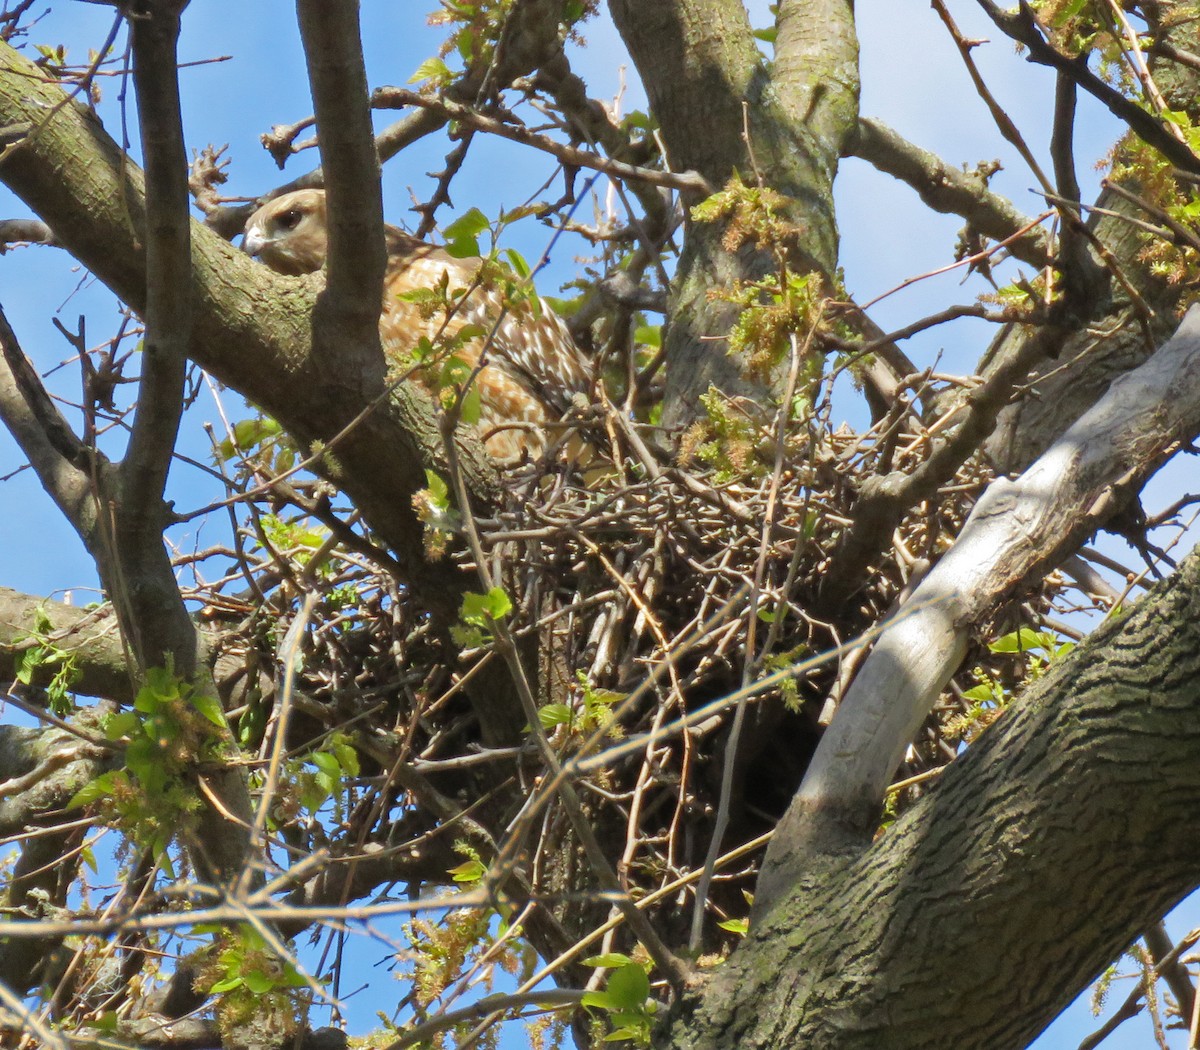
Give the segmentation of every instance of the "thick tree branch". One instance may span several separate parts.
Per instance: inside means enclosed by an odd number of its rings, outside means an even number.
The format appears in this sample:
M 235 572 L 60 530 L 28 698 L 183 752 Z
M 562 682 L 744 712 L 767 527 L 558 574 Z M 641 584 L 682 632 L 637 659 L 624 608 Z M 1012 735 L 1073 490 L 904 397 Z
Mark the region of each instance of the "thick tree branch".
M 1191 309 L 1174 337 L 1140 368 L 1114 383 L 1107 394 L 1015 482 L 997 478 L 976 506 L 955 544 L 913 594 L 909 609 L 877 641 L 826 732 L 767 855 L 757 897 L 764 908 L 780 898 L 805 864 L 806 852 L 841 848 L 849 838 L 869 839 L 888 782 L 911 740 L 965 653 L 970 629 L 1001 597 L 1042 574 L 1075 549 L 1181 443 L 1200 433 L 1200 306 Z
M 134 84 L 138 101 L 142 148 L 146 163 L 146 259 L 147 281 L 141 389 L 127 453 L 121 467 L 123 514 L 127 528 L 142 534 L 139 541 L 161 544 L 162 498 L 183 407 L 183 390 L 191 325 L 190 233 L 187 165 L 176 71 L 180 4 L 174 0 L 146 0 L 144 7 L 130 16 Z M 133 516 L 148 513 L 157 520 L 134 523 Z
M 66 903 L 67 888 L 80 862 L 78 851 L 70 848 L 80 842 L 84 828 L 79 821 L 80 813 L 64 813 L 67 803 L 82 787 L 110 767 L 111 753 L 59 728 L 0 726 L 0 837 L 21 843 L 21 853 L 0 898 L 5 913 L 34 921 L 53 914 Z M 0 982 L 22 996 L 40 983 L 55 983 L 65 961 L 56 951 L 63 938 L 52 936 L 28 938 L 0 938 Z M 74 720 L 85 734 L 98 735 L 103 717 L 112 711 L 111 704 L 79 711 Z M 20 782 L 20 789 L 9 793 L 1 789 Z M 30 837 L 29 830 L 43 827 L 47 831 Z
M 858 47 L 852 0 L 780 0 L 776 17 L 777 31 L 772 81 L 793 121 L 802 126 L 824 158 L 824 166 L 832 178 L 847 139 L 857 125 L 859 88 Z
M 130 13 L 130 26 L 143 151 L 147 163 L 145 335 L 142 380 L 129 443 L 115 485 L 100 477 L 101 535 L 90 549 L 142 669 L 171 664 L 180 675 L 191 677 L 197 668 L 197 635 L 186 611 L 161 537 L 168 520 L 163 495 L 183 407 L 183 392 L 191 327 L 190 223 L 188 211 L 187 161 L 182 129 L 176 68 L 180 10 L 187 5 L 176 0 L 149 0 Z
M 360 344 L 374 360 L 363 359 L 363 366 L 375 370 L 383 368 L 377 330 L 382 300 L 382 283 L 386 260 L 379 161 L 375 149 L 356 0 L 297 0 L 297 10 L 312 91 L 327 200 L 329 241 L 327 298 L 315 319 L 320 339 L 326 336 L 319 328 L 329 322 L 329 336 Z
M 631 0 L 613 0 L 609 8 L 644 81 L 652 109 L 659 117 L 671 170 L 694 170 L 711 183 L 721 186 L 728 176 L 728 158 L 744 155 L 742 102 L 752 100 L 763 87 L 764 69 L 743 4 L 734 0 L 670 0 L 650 6 Z M 682 106 L 701 107 L 692 119 L 703 123 L 713 137 L 703 142 L 689 134 L 690 124 L 681 119 Z
M 198 634 L 186 610 L 163 539 L 169 512 L 163 496 L 183 408 L 187 355 L 192 338 L 192 283 L 188 174 L 177 78 L 177 47 L 181 14 L 188 0 L 144 0 L 130 9 L 129 18 L 143 153 L 146 158 L 144 340 L 143 371 L 129 445 L 116 477 L 108 472 L 97 477 L 100 518 L 96 539 L 89 548 L 141 671 L 166 666 L 209 696 L 216 691 L 201 661 Z M 244 827 L 251 811 L 248 789 L 241 770 L 231 769 L 212 775 L 210 783 L 221 803 L 203 806 L 198 815 L 199 833 L 188 848 L 197 874 L 207 881 L 226 883 L 243 870 L 250 842 Z
M 193 336 L 189 355 L 219 378 L 248 396 L 303 441 L 329 442 L 357 417 L 358 423 L 317 466 L 350 495 L 405 568 L 406 580 L 420 600 L 446 619 L 457 614 L 460 575 L 452 567 L 428 564 L 422 554 L 423 527 L 411 510 L 411 493 L 425 484 L 422 464 L 440 463 L 441 438 L 426 399 L 403 386 L 386 398 L 381 376 L 372 400 L 363 393 L 364 376 L 352 373 L 339 347 L 324 355 L 313 354 L 310 318 L 321 278 L 291 279 L 270 273 L 207 229 L 192 225 Z M 144 204 L 141 173 L 83 108 L 60 106 L 63 91 L 7 45 L 0 44 L 0 119 L 33 121 L 36 130 L 6 155 L 0 177 L 52 227 L 62 231 L 63 245 L 134 309 L 145 309 Z M 486 504 L 496 476 L 479 448 L 467 444 L 460 456 L 472 487 Z
M 778 217 L 796 232 L 787 250 L 797 272 L 815 271 L 831 279 L 837 266 L 837 231 L 831 191 L 837 162 L 857 116 L 857 52 L 851 5 L 843 0 L 783 4 L 780 8 L 775 67 L 767 67 L 753 37 L 744 5 L 726 0 L 675 0 L 649 5 L 627 0 L 611 0 L 612 16 L 637 66 L 659 124 L 670 168 L 694 170 L 715 186 L 724 186 L 736 174 L 751 184 L 764 172 L 783 202 Z M 745 376 L 738 362 L 728 358 L 726 340 L 740 310 L 721 297 L 733 287 L 777 270 L 774 254 L 750 243 L 733 252 L 725 239 L 725 222 L 689 223 L 675 281 L 665 348 L 667 367 L 663 422 L 670 427 L 690 421 L 700 412 L 699 397 L 711 386 L 758 401 L 768 394 L 762 381 Z
M 16 660 L 20 653 L 38 644 L 44 644 L 70 654 L 78 677 L 71 687 L 81 695 L 102 697 L 125 703 L 131 701 L 136 692 L 127 658 L 114 617 L 109 609 L 84 610 L 58 602 L 0 587 L 0 679 L 11 681 L 15 678 Z M 32 685 L 44 687 L 56 668 L 46 665 L 34 677 Z
M 1081 192 L 1075 170 L 1074 135 L 1076 104 L 1076 83 L 1061 70 L 1056 80 L 1055 115 L 1051 140 L 1051 151 L 1057 192 L 1061 200 L 1057 202 L 1063 221 L 1059 247 L 1059 266 L 1062 272 L 1062 298 L 1053 305 L 1051 316 L 1055 318 L 1076 318 L 1085 322 L 1100 314 L 1110 303 L 1109 285 L 1110 276 L 1092 255 L 1081 213 Z
M 847 143 L 846 155 L 860 158 L 909 185 L 927 206 L 938 212 L 960 215 L 978 232 L 994 240 L 1003 240 L 1031 225 L 1032 220 L 1017 209 L 1010 201 L 988 189 L 986 180 L 980 174 L 967 172 L 946 163 L 935 155 L 911 143 L 879 121 L 864 117 L 857 124 L 856 132 Z M 1039 269 L 1045 266 L 1052 251 L 1051 238 L 1040 224 L 1009 243 L 1008 250 L 1015 257 Z
M 35 219 L 9 219 L 0 221 L 0 250 L 5 250 L 9 245 L 24 243 L 58 246 L 58 243 L 52 231 L 47 224 Z
M 889 1047 L 894 1050 L 1026 1045 L 1077 993 L 1139 934 L 1196 885 L 1200 843 L 1191 828 L 1200 785 L 1200 557 L 1193 554 L 1176 575 L 1128 612 L 1107 622 L 1012 705 L 1003 718 L 944 772 L 937 786 L 870 846 L 818 863 L 751 926 L 749 935 L 675 1024 L 664 1048 L 770 1050 L 783 1046 Z

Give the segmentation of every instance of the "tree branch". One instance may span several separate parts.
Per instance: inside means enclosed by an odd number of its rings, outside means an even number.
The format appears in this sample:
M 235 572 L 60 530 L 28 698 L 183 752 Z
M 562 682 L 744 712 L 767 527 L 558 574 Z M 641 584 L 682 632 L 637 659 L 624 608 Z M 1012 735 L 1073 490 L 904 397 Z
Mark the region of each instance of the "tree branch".
M 963 171 L 946 163 L 935 155 L 911 143 L 879 121 L 864 117 L 858 122 L 856 132 L 847 143 L 847 155 L 860 158 L 909 185 L 933 211 L 960 215 L 978 232 L 994 240 L 1003 240 L 1031 224 L 1032 220 L 1005 198 L 990 191 L 982 175 Z M 1051 237 L 1043 227 L 1035 226 L 1008 245 L 1009 252 L 1015 257 L 1039 269 L 1045 266 L 1052 251 Z
M 52 499 L 88 546 L 95 540 L 96 506 L 90 473 L 91 457 L 51 400 L 31 363 L 23 352 L 4 313 L 0 309 L 0 419 L 11 433 Z M 98 469 L 105 470 L 106 463 L 98 460 Z
M 382 299 L 382 283 L 386 260 L 379 161 L 375 149 L 356 0 L 297 0 L 297 10 L 313 97 L 328 207 L 329 241 L 327 299 L 322 308 L 329 311 L 329 324 L 341 339 L 347 335 L 373 353 L 375 369 L 383 367 L 377 329 Z
M 143 152 L 146 159 L 146 273 L 144 354 L 139 396 L 127 452 L 119 468 L 119 485 L 109 485 L 102 476 L 100 490 L 102 526 L 111 518 L 114 529 L 90 548 L 130 643 L 143 669 L 171 664 L 179 674 L 190 678 L 197 670 L 197 640 L 162 541 L 168 515 L 163 495 L 182 413 L 187 352 L 191 333 L 190 229 L 186 158 L 178 91 L 176 46 L 184 0 L 148 0 L 129 16 Z
M 147 283 L 144 314 L 143 371 L 128 450 L 121 467 L 122 501 L 126 527 L 141 534 L 138 541 L 161 545 L 162 498 L 183 407 L 183 391 L 191 324 L 190 229 L 186 158 L 176 70 L 180 12 L 185 4 L 175 0 L 143 0 L 145 7 L 130 16 L 134 82 L 146 169 L 146 261 Z M 148 513 L 156 520 L 133 522 L 133 515 Z
M 1025 342 L 1017 345 L 983 383 L 939 406 L 944 414 L 961 413 L 960 421 L 932 439 L 928 457 L 911 472 L 899 470 L 865 479 L 854 505 L 854 519 L 840 538 L 821 583 L 819 597 L 822 608 L 835 609 L 858 587 L 865 569 L 887 541 L 904 516 L 920 502 L 933 496 L 977 450 L 993 429 L 996 420 L 1010 400 L 1014 389 L 1061 339 L 1062 331 L 1048 326 L 1036 330 Z
M 103 697 L 124 703 L 132 701 L 135 692 L 125 651 L 111 610 L 105 608 L 85 610 L 0 586 L 0 678 L 12 681 L 16 676 L 16 662 L 20 653 L 34 645 L 45 644 L 70 654 L 78 676 L 71 688 L 83 695 Z M 55 669 L 51 666 L 42 666 L 34 676 L 32 685 L 44 687 Z
M 445 96 L 453 101 L 467 105 L 477 104 L 480 92 L 488 82 L 503 87 L 561 53 L 558 28 L 562 7 L 553 0 L 519 0 L 509 9 L 505 26 L 505 40 L 490 61 L 476 59 L 462 77 L 446 90 Z M 256 203 L 218 208 L 207 215 L 206 224 L 228 240 L 240 234 L 253 211 L 262 203 L 291 190 L 324 186 L 324 170 L 318 167 L 262 195 Z M 379 162 L 386 162 L 414 142 L 438 130 L 448 122 L 444 115 L 432 110 L 420 110 L 384 128 L 374 140 Z
M 1107 107 L 1112 114 L 1125 123 L 1145 142 L 1157 149 L 1176 166 L 1193 174 L 1200 174 L 1200 159 L 1180 139 L 1176 138 L 1167 125 L 1096 76 L 1087 66 L 1060 52 L 1047 41 L 1034 12 L 1024 0 L 1016 12 L 1005 12 L 990 0 L 977 0 L 984 12 L 1007 36 L 1028 48 L 1030 61 L 1051 67 L 1064 74 Z
M 937 786 L 865 849 L 826 858 L 793 883 L 785 899 L 752 921 L 750 933 L 673 1025 L 670 1049 L 729 1046 L 752 1050 L 789 1046 L 889 1047 L 1024 1046 L 1141 932 L 1196 885 L 1200 846 L 1190 824 L 1200 786 L 1200 663 L 1200 556 L 1192 554 L 1174 577 L 1125 614 L 1109 620 L 1012 704 L 1004 716 L 943 773 Z M 1124 850 L 1132 829 L 1154 863 L 1131 861 Z M 1028 964 L 1012 967 L 1013 952 Z
M 65 813 L 65 806 L 80 789 L 108 768 L 111 755 L 60 728 L 0 726 L 0 769 L 8 782 L 24 777 L 32 781 L 16 792 L 0 794 L 0 836 L 20 842 L 20 855 L 0 901 L 5 911 L 32 921 L 54 912 L 66 903 L 67 888 L 81 860 L 75 846 L 87 822 L 80 822 L 78 813 Z M 55 953 L 63 938 L 53 934 L 42 937 L 0 939 L 0 982 L 22 995 L 41 983 L 53 984 L 60 976 L 63 959 Z M 95 736 L 112 705 L 103 705 L 78 712 L 74 717 L 83 732 Z M 31 828 L 41 828 L 41 834 L 29 835 Z
M 470 128 L 510 140 L 548 153 L 566 165 L 591 169 L 622 179 L 703 195 L 711 194 L 715 190 L 703 177 L 693 172 L 676 173 L 637 166 L 568 145 L 530 131 L 521 124 L 502 122 L 447 99 L 427 96 L 402 88 L 385 87 L 374 90 L 371 101 L 374 108 L 388 109 L 415 106 L 439 112 L 447 119 L 455 121 Z
M 772 82 L 779 92 L 784 105 L 824 157 L 824 165 L 831 179 L 848 138 L 857 125 L 859 85 L 858 45 L 852 0 L 780 0 L 776 19 L 777 31 Z
M 1114 383 L 1107 394 L 1015 482 L 997 478 L 979 501 L 955 544 L 911 596 L 909 609 L 880 637 L 826 731 L 766 858 L 757 898 L 768 908 L 791 884 L 810 851 L 823 852 L 870 835 L 888 782 L 910 741 L 965 653 L 970 628 L 1003 596 L 1042 574 L 1068 554 L 1118 507 L 1124 494 L 1134 490 L 1178 444 L 1200 432 L 1200 308 L 1191 309 L 1173 338 L 1140 368 Z

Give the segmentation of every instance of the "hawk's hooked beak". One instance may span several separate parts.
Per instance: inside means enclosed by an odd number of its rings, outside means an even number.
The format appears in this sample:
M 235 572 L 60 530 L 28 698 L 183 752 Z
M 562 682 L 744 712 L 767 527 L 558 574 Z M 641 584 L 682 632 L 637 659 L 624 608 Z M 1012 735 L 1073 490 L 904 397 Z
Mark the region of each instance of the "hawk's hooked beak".
M 242 250 L 252 257 L 257 257 L 266 246 L 270 243 L 269 238 L 264 236 L 256 225 L 247 230 L 243 237 Z

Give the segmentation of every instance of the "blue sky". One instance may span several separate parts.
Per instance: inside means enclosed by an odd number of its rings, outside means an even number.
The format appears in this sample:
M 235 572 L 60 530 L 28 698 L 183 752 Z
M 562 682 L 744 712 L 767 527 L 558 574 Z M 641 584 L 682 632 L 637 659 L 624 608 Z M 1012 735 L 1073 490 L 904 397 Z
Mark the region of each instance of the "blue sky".
M 187 63 L 229 55 L 229 60 L 192 66 L 180 72 L 189 148 L 228 143 L 231 166 L 227 193 L 255 195 L 317 163 L 315 151 L 295 158 L 282 175 L 259 144 L 259 136 L 275 123 L 290 123 L 310 115 L 311 107 L 293 5 L 272 0 L 196 0 L 185 14 L 180 58 Z M 1031 215 L 1040 209 L 1033 178 L 998 134 L 964 73 L 955 48 L 925 0 L 857 0 L 862 49 L 862 114 L 882 119 L 913 141 L 957 164 L 1000 159 L 1004 167 L 991 184 Z M 858 161 L 845 161 L 837 188 L 846 284 L 860 302 L 871 299 L 902 281 L 950 262 L 961 219 L 929 213 L 909 189 Z M 108 336 L 116 326 L 116 311 L 109 295 L 54 249 L 24 248 L 0 258 L 0 299 L 24 346 L 40 368 L 49 369 L 72 354 L 50 322 L 54 315 L 71 329 L 84 314 L 92 346 Z M 0 584 L 40 594 L 71 592 L 86 602 L 96 576 L 81 546 L 28 471 L 9 479 L 0 490 Z M 443 225 L 472 206 L 491 214 L 524 201 L 554 170 L 553 164 L 506 143 L 478 139 L 453 188 L 454 207 L 441 213 Z M 364 37 L 371 85 L 404 84 L 423 59 L 435 53 L 441 36 L 416 14 L 434 5 L 363 0 Z M 1054 85 L 1045 70 L 1025 63 L 1003 39 L 974 51 L 986 78 L 1045 164 Z M 595 98 L 614 99 L 623 86 L 622 111 L 644 107 L 644 97 L 610 23 L 604 17 L 585 28 L 588 44 L 571 55 Z M 112 8 L 76 0 L 58 0 L 29 36 L 34 43 L 66 43 L 77 62 L 105 39 L 112 19 Z M 412 193 L 423 199 L 449 145 L 435 136 L 387 166 L 383 180 L 388 220 L 408 224 Z M 886 330 L 954 302 L 968 302 L 987 287 L 956 272 L 917 285 L 880 303 L 872 315 Z M 944 371 L 969 372 L 992 334 L 989 324 L 968 320 L 926 334 L 907 348 L 919 365 L 941 353 Z M 1111 147 L 1116 126 L 1087 98 L 1080 100 L 1079 172 L 1087 200 L 1100 179 L 1093 166 Z M 181 465 L 172 474 L 171 494 L 180 509 L 200 506 L 221 495 L 211 479 Z M 1072 1047 L 1098 1024 L 1078 1003 L 1036 1044 L 1042 1048 Z M 562 241 L 539 283 L 551 295 L 577 272 L 583 244 Z M 198 459 L 208 456 L 202 422 L 220 423 L 215 405 L 206 392 L 190 415 L 181 446 Z M 536 259 L 551 235 L 532 221 L 512 230 L 506 243 Z M 119 79 L 103 80 L 102 115 L 110 131 L 120 138 Z M 952 4 L 968 37 L 996 37 L 974 3 Z M 1144 1019 L 1130 1022 L 1104 1045 L 1117 1048 L 1145 1045 L 1150 1036 Z M 0 436 L 0 476 L 18 468 L 20 456 L 5 434 Z M 1153 490 L 1165 501 L 1184 487 L 1180 474 L 1167 471 Z M 26 208 L 0 187 L 0 217 L 26 216 Z M 172 536 L 183 547 L 217 538 L 192 526 Z M 369 1026 L 380 1001 L 353 1015 L 357 1031 Z M 245 413 L 237 398 L 226 391 L 221 400 L 234 419 Z M 1194 907 L 1174 921 L 1176 936 L 1195 923 Z M 768 24 L 767 3 L 749 4 L 756 24 Z M 74 365 L 61 372 L 63 393 L 78 383 Z M 1117 543 L 1112 552 L 1129 561 L 1129 552 Z

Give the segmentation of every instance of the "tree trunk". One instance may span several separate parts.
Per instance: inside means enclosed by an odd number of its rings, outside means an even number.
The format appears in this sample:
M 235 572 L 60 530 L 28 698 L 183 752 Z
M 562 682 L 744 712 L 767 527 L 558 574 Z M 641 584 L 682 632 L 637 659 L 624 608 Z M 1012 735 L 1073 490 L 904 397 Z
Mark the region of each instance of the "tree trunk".
M 778 219 L 793 226 L 790 263 L 800 272 L 816 271 L 831 283 L 836 270 L 838 243 L 832 186 L 842 148 L 857 120 L 858 72 L 852 5 L 846 0 L 780 3 L 775 67 L 768 65 L 752 34 L 743 4 L 729 0 L 678 0 L 650 5 L 631 0 L 610 0 L 611 12 L 640 74 L 661 129 L 672 169 L 696 171 L 718 188 L 738 176 L 750 186 L 760 180 L 784 197 Z M 769 392 L 764 383 L 743 376 L 742 363 L 728 356 L 728 335 L 740 309 L 723 297 L 741 281 L 752 281 L 779 270 L 776 256 L 753 242 L 731 251 L 725 223 L 697 223 L 687 214 L 683 253 L 674 279 L 666 340 L 667 376 L 663 421 L 669 426 L 683 424 L 702 414 L 699 397 L 713 385 L 728 395 L 758 400 Z

